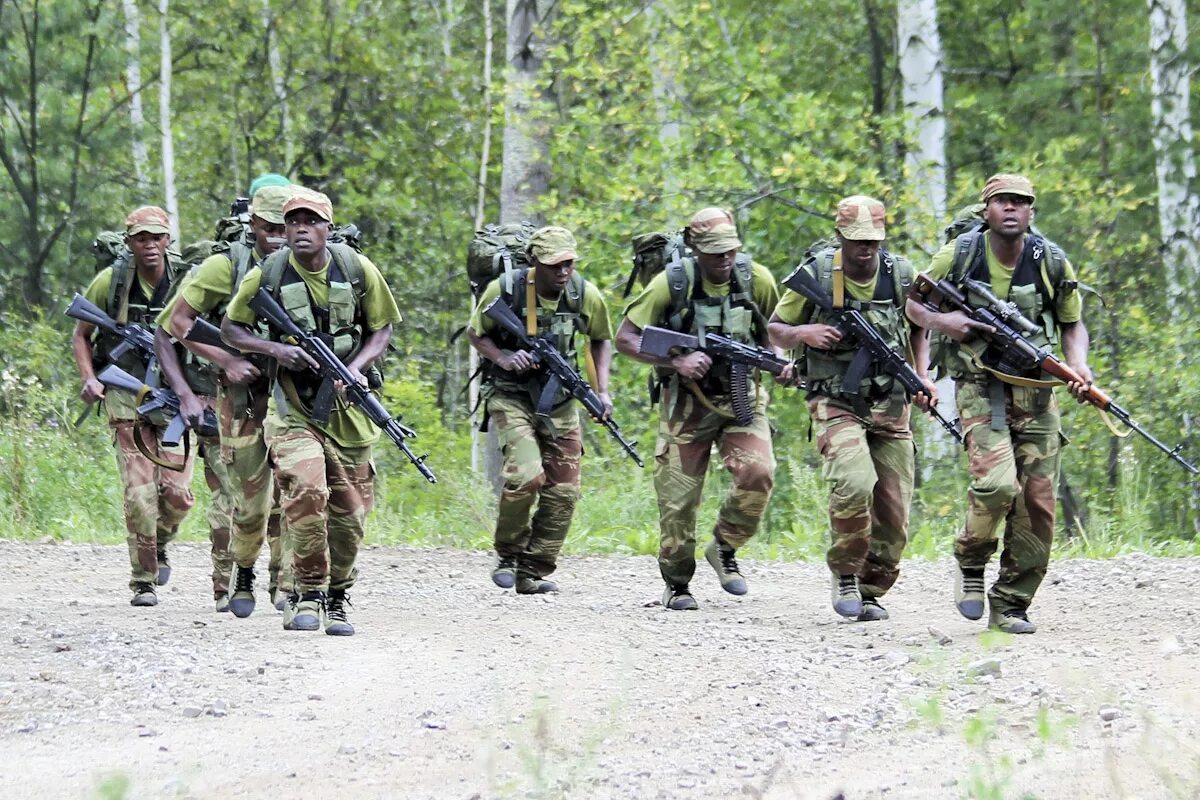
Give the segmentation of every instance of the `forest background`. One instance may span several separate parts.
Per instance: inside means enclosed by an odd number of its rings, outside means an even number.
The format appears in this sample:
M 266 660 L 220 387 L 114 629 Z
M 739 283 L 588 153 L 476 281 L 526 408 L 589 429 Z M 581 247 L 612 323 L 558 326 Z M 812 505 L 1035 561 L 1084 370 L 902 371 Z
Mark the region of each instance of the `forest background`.
M 922 265 L 941 242 L 943 228 L 994 171 L 1024 172 L 1036 183 L 1039 227 L 1065 248 L 1083 279 L 1105 298 L 1085 303 L 1096 380 L 1162 439 L 1200 455 L 1194 416 L 1200 381 L 1196 307 L 1200 210 L 1192 148 L 1192 67 L 1199 53 L 1186 34 L 1198 17 L 1180 0 L 969 2 L 965 0 L 793 0 L 782 2 L 641 0 L 474 0 L 380 1 L 0 0 L 0 249 L 7 265 L 0 289 L 0 536 L 121 541 L 120 484 L 103 420 L 72 427 L 81 407 L 63 307 L 95 274 L 89 245 L 99 230 L 119 229 L 128 210 L 150 202 L 177 214 L 180 244 L 206 237 L 256 174 L 275 170 L 333 197 L 337 222 L 355 222 L 365 234 L 365 251 L 385 272 L 405 317 L 387 366 L 386 404 L 417 429 L 440 483 L 429 487 L 386 442 L 378 447 L 380 487 L 371 541 L 487 547 L 495 507 L 469 417 L 467 344 L 450 338 L 468 314 L 465 247 L 482 221 L 529 219 L 572 227 L 581 243 L 580 272 L 604 289 L 616 318 L 635 233 L 680 226 L 700 206 L 732 207 L 747 250 L 782 279 L 815 240 L 829 235 L 836 200 L 857 192 L 881 197 L 889 207 L 889 248 Z M 1066 402 L 1060 552 L 1102 555 L 1129 549 L 1195 554 L 1200 505 L 1185 472 L 1139 440 L 1116 440 L 1091 410 Z M 748 553 L 753 557 L 820 557 L 826 545 L 825 492 L 803 402 L 789 390 L 771 387 L 779 471 L 765 529 Z M 651 482 L 594 426 L 587 426 L 584 493 L 567 550 L 651 553 L 657 549 L 657 513 Z M 920 481 L 913 508 L 913 553 L 946 553 L 965 503 L 965 458 L 917 418 Z M 616 418 L 652 460 L 655 418 L 646 396 L 644 367 L 619 357 L 612 368 Z M 202 536 L 206 492 L 197 476 L 198 507 L 186 522 L 186 535 Z M 712 518 L 724 475 L 712 472 L 702 525 Z

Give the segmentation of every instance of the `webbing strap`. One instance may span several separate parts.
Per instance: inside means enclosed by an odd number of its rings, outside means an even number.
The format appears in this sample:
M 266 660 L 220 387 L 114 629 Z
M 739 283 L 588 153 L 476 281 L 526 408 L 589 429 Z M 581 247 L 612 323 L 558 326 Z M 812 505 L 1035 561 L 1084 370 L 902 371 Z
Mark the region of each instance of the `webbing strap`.
M 537 334 L 537 303 L 534 270 L 532 267 L 527 272 L 525 277 L 526 285 L 526 328 L 528 336 L 533 339 Z
M 840 309 L 845 307 L 845 293 L 844 274 L 842 260 L 842 252 L 840 248 L 835 252 L 832 261 L 832 304 L 835 309 Z

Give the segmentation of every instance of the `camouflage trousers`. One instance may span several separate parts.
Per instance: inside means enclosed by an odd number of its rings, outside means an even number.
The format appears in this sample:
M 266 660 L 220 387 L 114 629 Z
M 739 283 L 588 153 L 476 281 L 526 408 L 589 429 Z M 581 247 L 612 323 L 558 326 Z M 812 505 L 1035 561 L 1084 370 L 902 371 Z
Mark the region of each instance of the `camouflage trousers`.
M 195 502 L 190 487 L 195 458 L 190 455 L 185 460 L 182 448 L 165 450 L 160 448 L 156 454 L 162 460 L 185 466 L 181 472 L 162 468 L 144 456 L 134 443 L 134 422 L 130 420 L 110 420 L 119 473 L 124 487 L 123 506 L 131 570 L 130 589 L 136 588 L 136 584 L 154 584 L 158 573 L 157 552 L 174 538 L 182 521 Z M 141 431 L 148 449 L 158 447 L 153 429 L 148 427 Z
M 230 532 L 234 500 L 225 464 L 221 460 L 219 438 L 200 438 L 199 451 L 202 460 L 205 481 L 210 491 L 210 501 L 206 517 L 211 545 L 212 581 L 214 597 L 228 592 L 229 579 L 233 563 L 230 548 Z
M 823 476 L 830 486 L 829 509 L 831 544 L 826 557 L 830 570 L 840 575 L 858 575 L 863 597 L 880 598 L 893 586 L 899 574 L 899 564 L 907 539 L 909 512 L 913 492 L 914 468 L 913 437 L 910 426 L 910 404 L 901 397 L 884 398 L 871 404 L 868 418 L 859 417 L 847 402 L 818 394 L 807 402 L 823 464 Z
M 315 427 L 298 425 L 273 415 L 265 422 L 265 437 L 281 498 L 286 546 L 292 552 L 293 588 L 298 594 L 309 591 L 347 590 L 352 587 L 357 575 L 356 563 L 359 546 L 363 537 L 365 517 L 373 505 L 375 468 L 371 458 L 372 446 L 352 448 L 343 447 Z
M 263 430 L 263 422 L 267 414 L 268 385 L 262 383 L 249 387 L 220 385 L 218 389 L 217 410 L 220 428 L 220 459 L 228 475 L 233 499 L 232 512 L 231 560 L 244 567 L 254 567 L 265 539 L 269 548 L 270 586 L 290 591 L 292 587 L 290 556 L 285 557 L 281 529 L 281 510 L 278 486 L 272 475 Z
M 523 577 L 543 578 L 556 570 L 556 560 L 567 534 L 579 496 L 582 442 L 578 411 L 573 402 L 565 403 L 551 413 L 553 430 L 537 419 L 530 399 L 495 393 L 487 401 L 487 412 L 497 429 L 503 462 L 501 474 L 503 482 L 494 537 L 495 550 L 500 557 L 516 557 L 518 574 Z
M 962 567 L 985 567 L 997 547 L 998 528 L 1004 523 L 1004 540 L 998 579 L 989 590 L 989 603 L 994 611 L 1024 610 L 1029 606 L 1046 572 L 1053 538 L 1055 515 L 1055 487 L 1062 445 L 1060 412 L 1052 391 L 1004 385 L 1006 430 L 992 431 L 987 381 L 957 380 L 956 399 L 968 447 L 970 481 L 966 519 L 955 544 L 955 556 Z
M 660 546 L 658 561 L 662 577 L 667 583 L 688 584 L 695 571 L 696 519 L 712 449 L 714 444 L 732 479 L 732 485 L 718 513 L 714 531 L 715 537 L 735 549 L 740 548 L 756 533 L 772 490 L 775 467 L 769 422 L 766 415 L 767 393 L 760 389 L 752 422 L 744 427 L 731 418 L 708 410 L 689 392 L 681 392 L 677 402 L 669 388 L 664 388 L 655 454 L 654 481 L 660 516 Z

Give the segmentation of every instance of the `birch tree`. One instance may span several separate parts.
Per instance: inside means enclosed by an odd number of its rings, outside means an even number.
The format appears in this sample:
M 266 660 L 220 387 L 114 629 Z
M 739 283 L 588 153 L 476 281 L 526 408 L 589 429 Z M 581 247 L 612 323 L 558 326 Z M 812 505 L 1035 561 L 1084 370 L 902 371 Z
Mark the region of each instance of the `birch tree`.
M 266 38 L 267 58 L 273 95 L 280 114 L 280 137 L 283 143 L 285 164 L 289 173 L 295 166 L 295 148 L 287 88 L 275 28 L 275 22 L 269 0 L 262 0 L 261 16 Z
M 1152 82 L 1152 126 L 1156 163 L 1161 250 L 1166 270 L 1169 306 L 1174 310 L 1180 310 L 1195 293 L 1195 284 L 1200 272 L 1200 198 L 1192 190 L 1196 175 L 1189 107 L 1190 72 L 1187 57 L 1188 34 L 1186 0 L 1148 0 L 1150 27 L 1150 62 Z
M 161 154 L 165 207 L 170 219 L 170 233 L 172 241 L 178 242 L 180 237 L 179 214 L 175 177 L 174 150 L 171 111 L 172 61 L 171 52 L 171 41 L 169 27 L 169 0 L 159 0 L 160 28 L 160 73 L 159 104 L 160 124 L 162 132 L 162 150 Z
M 547 130 L 545 122 L 539 118 L 538 102 L 541 98 L 538 85 L 547 47 L 544 35 L 545 17 L 553 3 L 549 0 L 506 0 L 507 28 L 506 52 L 507 72 L 500 205 L 501 223 L 510 223 L 537 217 L 534 211 L 538 200 L 547 192 L 549 183 Z
M 484 55 L 482 67 L 482 103 L 484 121 L 480 149 L 474 229 L 482 229 L 484 222 L 488 169 L 490 158 L 492 128 L 491 121 L 491 105 L 492 63 L 494 44 L 494 34 L 491 10 L 491 0 L 481 0 L 481 8 L 484 31 Z M 471 466 L 473 471 L 478 471 L 484 460 L 481 451 L 483 443 L 479 428 L 480 379 L 479 375 L 480 355 L 474 347 L 469 347 L 468 367 L 470 378 L 468 390 L 468 406 L 471 410 Z M 468 306 L 473 310 L 473 298 Z
M 130 137 L 134 169 L 140 195 L 145 196 L 150 192 L 149 158 L 144 136 L 145 121 L 142 103 L 142 85 L 140 52 L 141 48 L 140 29 L 141 21 L 140 12 L 136 0 L 123 0 L 123 7 L 125 22 L 125 45 L 127 53 L 126 72 L 126 86 L 130 95 L 129 112 L 131 131 Z
M 906 162 L 921 213 L 913 214 L 914 222 L 921 225 L 924 230 L 938 229 L 946 217 L 946 179 L 945 128 L 941 43 L 937 22 L 937 0 L 898 0 L 897 31 L 902 97 L 912 144 L 907 153 Z M 920 242 L 929 238 L 917 236 L 913 240 Z

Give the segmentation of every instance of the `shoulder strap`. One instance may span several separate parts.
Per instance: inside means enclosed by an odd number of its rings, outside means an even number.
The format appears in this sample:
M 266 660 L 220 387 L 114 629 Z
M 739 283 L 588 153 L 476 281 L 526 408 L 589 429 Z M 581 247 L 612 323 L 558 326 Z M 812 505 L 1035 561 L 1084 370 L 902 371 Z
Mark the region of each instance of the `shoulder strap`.
M 912 265 L 906 258 L 881 251 L 881 259 L 885 255 L 892 260 L 893 267 L 892 269 L 894 301 L 897 308 L 903 309 L 913 282 L 914 275 Z
M 684 318 L 689 307 L 688 294 L 689 283 L 695 283 L 693 259 L 686 257 L 677 259 L 672 259 L 667 265 L 664 271 L 669 290 L 670 302 L 668 310 L 668 319 L 669 327 L 675 330 L 684 330 Z
M 575 314 L 579 314 L 582 308 L 583 297 L 585 290 L 585 282 L 582 276 L 577 271 L 572 274 L 573 275 L 564 292 L 566 298 L 568 310 Z
M 124 324 L 128 322 L 128 297 L 130 286 L 129 277 L 130 255 L 122 255 L 109 266 L 112 271 L 106 311 L 119 323 Z
M 331 253 L 333 262 L 337 267 L 345 281 L 350 283 L 354 291 L 356 298 L 360 298 L 365 294 L 364 277 L 364 271 L 357 252 L 349 245 L 341 243 L 329 242 L 327 246 Z

